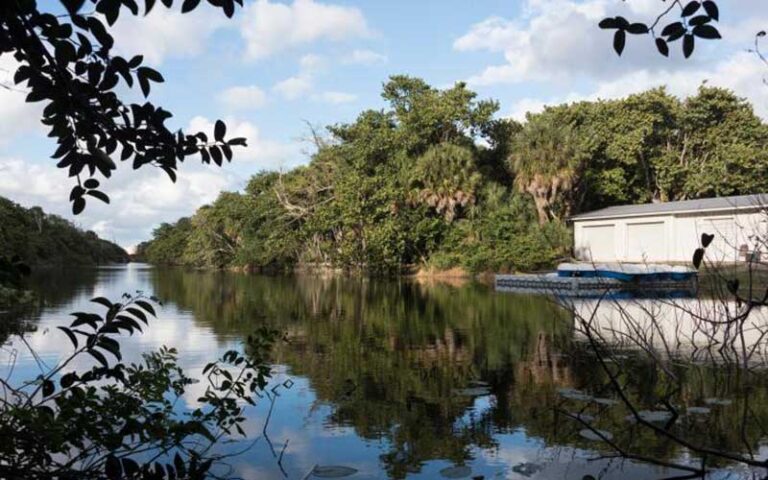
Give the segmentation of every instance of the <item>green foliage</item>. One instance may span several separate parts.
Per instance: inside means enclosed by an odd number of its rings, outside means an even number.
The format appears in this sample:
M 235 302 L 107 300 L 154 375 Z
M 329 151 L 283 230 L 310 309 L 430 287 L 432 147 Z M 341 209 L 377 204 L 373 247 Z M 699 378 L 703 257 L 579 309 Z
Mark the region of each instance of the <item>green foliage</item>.
M 176 407 L 189 385 L 198 381 L 187 376 L 179 366 L 176 349 L 163 347 L 157 351 L 143 354 L 141 363 L 123 363 L 120 340 L 124 333 L 141 332 L 156 314 L 150 298 L 125 294 L 118 304 L 100 296 L 91 301 L 106 309 L 104 314 L 76 312 L 69 327 L 58 327 L 72 342 L 73 351 L 55 366 L 44 371 L 36 378 L 15 385 L 0 379 L 4 391 L 0 407 L 0 435 L 4 440 L 0 445 L 0 474 L 3 478 L 184 479 L 206 479 L 212 466 L 221 457 L 210 450 L 212 446 L 226 436 L 236 433 L 246 435 L 242 427 L 244 404 L 254 404 L 253 395 L 265 388 L 270 374 L 267 354 L 276 334 L 264 328 L 248 339 L 247 355 L 234 351 L 227 351 L 221 359 L 206 365 L 201 374 L 207 386 L 196 408 L 184 412 Z M 96 365 L 82 372 L 71 367 L 86 360 Z
M 38 207 L 26 208 L 0 196 L 0 254 L 10 258 L 16 256 L 22 262 L 30 266 L 71 265 L 97 265 L 113 263 L 126 263 L 129 259 L 127 252 L 114 243 L 101 239 L 93 231 L 82 231 L 70 222 L 58 216 L 46 213 Z M 10 282 L 12 279 L 0 277 L 0 284 Z
M 434 89 L 416 77 L 394 76 L 382 88 L 388 109 L 363 111 L 353 123 L 329 126 L 330 138 L 315 137 L 317 149 L 309 164 L 284 173 L 263 172 L 253 177 L 245 193 L 224 193 L 211 205 L 202 208 L 190 219 L 159 227 L 145 249 L 150 262 L 204 267 L 282 270 L 295 267 L 327 267 L 389 274 L 416 267 L 450 268 L 458 267 L 471 271 L 525 271 L 543 269 L 569 254 L 571 239 L 565 222 L 571 214 L 617 204 L 662 201 L 768 191 L 768 127 L 754 115 L 750 105 L 727 90 L 705 87 L 684 102 L 657 88 L 619 100 L 576 103 L 549 107 L 539 114 L 528 114 L 526 123 L 492 119 L 499 105 L 491 101 L 481 101 L 461 83 L 444 90 Z

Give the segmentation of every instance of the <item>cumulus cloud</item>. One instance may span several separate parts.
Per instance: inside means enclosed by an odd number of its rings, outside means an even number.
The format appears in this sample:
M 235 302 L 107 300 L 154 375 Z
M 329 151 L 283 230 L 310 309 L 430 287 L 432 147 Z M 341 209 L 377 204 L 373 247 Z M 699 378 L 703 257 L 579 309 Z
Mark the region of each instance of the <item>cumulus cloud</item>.
M 325 57 L 314 54 L 308 54 L 303 56 L 299 60 L 299 71 L 296 75 L 289 77 L 277 82 L 273 85 L 272 90 L 286 100 L 295 100 L 303 97 L 310 93 L 314 88 L 315 77 L 326 70 L 328 65 L 328 61 Z
M 111 30 L 115 39 L 115 50 L 122 55 L 142 54 L 147 64 L 160 65 L 167 57 L 193 57 L 203 52 L 212 34 L 218 29 L 227 25 L 227 19 L 218 12 L 212 12 L 207 8 L 200 8 L 182 15 L 178 10 L 169 10 L 158 4 L 147 17 L 122 14 Z
M 222 190 L 238 188 L 239 184 L 237 176 L 225 170 L 190 161 L 183 166 L 176 182 L 172 183 L 168 177 L 158 169 L 147 166 L 135 171 L 127 165 L 121 165 L 110 180 L 105 182 L 102 189 L 111 197 L 111 204 L 107 205 L 95 200 L 89 201 L 86 209 L 81 215 L 72 216 L 68 200 L 69 191 L 74 183 L 72 179 L 67 179 L 67 171 L 56 168 L 53 163 L 43 165 L 19 158 L 0 158 L 0 195 L 6 196 L 27 207 L 40 206 L 47 212 L 57 214 L 69 219 L 82 228 L 95 231 L 105 238 L 116 241 L 127 247 L 149 238 L 152 227 L 163 221 L 174 221 L 179 217 L 192 214 L 196 208 L 215 199 Z
M 244 110 L 257 109 L 263 107 L 267 101 L 266 93 L 260 88 L 254 85 L 248 86 L 236 86 L 228 88 L 219 94 L 219 100 L 230 110 Z
M 287 78 L 274 84 L 273 90 L 279 94 L 284 98 L 290 100 L 294 100 L 303 96 L 312 90 L 313 86 L 312 76 L 302 73 L 301 74 Z
M 103 182 L 103 190 L 112 198 L 109 206 L 96 200 L 89 201 L 87 208 L 81 215 L 73 216 L 67 199 L 74 180 L 68 179 L 66 170 L 56 168 L 53 162 L 41 164 L 20 157 L 0 157 L 0 196 L 5 196 L 27 207 L 38 205 L 48 212 L 60 215 L 73 221 L 82 228 L 93 230 L 105 238 L 115 240 L 126 248 L 149 238 L 152 228 L 162 222 L 172 222 L 183 216 L 191 215 L 199 207 L 215 200 L 221 191 L 242 189 L 250 174 L 265 169 L 291 168 L 303 160 L 298 145 L 285 144 L 264 138 L 257 127 L 249 122 L 227 117 L 228 136 L 235 137 L 242 136 L 248 139 L 248 148 L 236 148 L 233 162 L 220 168 L 213 165 L 204 165 L 196 158 L 191 158 L 180 167 L 177 180 L 174 184 L 160 169 L 146 166 L 134 171 L 128 164 L 121 164 L 110 180 Z M 188 127 L 190 131 L 202 131 L 212 134 L 214 122 L 204 117 L 194 117 Z
M 335 104 L 335 105 L 353 102 L 357 99 L 357 96 L 354 94 L 344 92 L 332 91 L 327 91 L 313 96 L 312 98 L 317 101 L 324 103 Z
M 342 57 L 342 63 L 347 64 L 370 65 L 383 64 L 387 62 L 388 60 L 387 56 L 371 50 L 365 49 L 357 49 Z
M 692 68 L 698 63 L 698 57 L 684 62 L 680 61 L 678 49 L 674 49 L 670 60 L 658 55 L 647 37 L 630 37 L 623 55 L 619 57 L 612 52 L 610 34 L 597 28 L 597 23 L 604 17 L 619 14 L 635 19 L 645 19 L 653 9 L 649 1 L 629 2 L 615 2 L 608 0 L 590 0 L 582 2 L 571 0 L 528 0 L 524 6 L 524 14 L 514 19 L 493 16 L 471 26 L 469 31 L 455 40 L 453 46 L 455 50 L 464 52 L 477 51 L 499 52 L 503 54 L 505 62 L 490 66 L 468 79 L 469 83 L 477 85 L 563 79 L 571 82 L 580 77 L 591 78 L 611 76 L 626 72 L 628 68 L 662 68 L 674 62 L 679 69 Z
M 666 87 L 668 92 L 681 98 L 694 95 L 702 84 L 730 89 L 751 102 L 757 115 L 768 120 L 768 87 L 763 82 L 768 73 L 768 68 L 748 52 L 738 52 L 732 56 L 715 63 L 711 68 L 703 68 L 687 71 L 676 71 L 670 70 L 654 71 L 643 69 L 633 71 L 613 79 L 596 83 L 590 92 L 585 94 L 570 92 L 558 97 L 551 97 L 546 99 L 532 98 L 524 98 L 517 100 L 507 112 L 508 117 L 523 121 L 527 112 L 536 113 L 542 111 L 545 105 L 588 100 L 620 98 L 656 87 Z
M 237 147 L 234 151 L 235 156 L 233 162 L 246 162 L 250 165 L 258 167 L 257 170 L 268 169 L 276 169 L 290 165 L 296 165 L 299 159 L 296 146 L 292 144 L 287 144 L 264 138 L 257 126 L 250 122 L 230 117 L 224 119 L 227 126 L 227 138 L 246 137 L 248 144 L 247 148 Z M 189 131 L 202 131 L 212 137 L 215 122 L 203 116 L 197 116 L 192 118 L 188 127 Z
M 245 8 L 240 30 L 242 36 L 246 43 L 246 57 L 254 60 L 268 57 L 278 52 L 320 40 L 339 41 L 367 36 L 371 34 L 365 18 L 361 11 L 357 8 L 318 2 L 313 0 L 295 0 L 290 4 L 274 3 L 268 0 L 258 0 Z

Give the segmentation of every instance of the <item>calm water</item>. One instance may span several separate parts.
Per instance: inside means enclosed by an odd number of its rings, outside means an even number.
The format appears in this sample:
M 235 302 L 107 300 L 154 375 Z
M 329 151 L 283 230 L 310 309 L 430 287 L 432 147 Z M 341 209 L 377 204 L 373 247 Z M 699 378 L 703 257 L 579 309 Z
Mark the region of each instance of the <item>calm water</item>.
M 87 300 L 98 295 L 116 299 L 124 292 L 144 291 L 165 301 L 158 318 L 144 334 L 129 339 L 123 349 L 129 358 L 162 345 L 178 347 L 185 372 L 192 375 L 225 350 L 239 347 L 242 339 L 260 325 L 271 325 L 286 333 L 289 342 L 276 345 L 273 386 L 278 394 L 266 432 L 250 449 L 230 462 L 241 478 L 302 479 L 317 465 L 344 465 L 360 471 L 351 478 L 441 478 L 441 470 L 459 465 L 471 468 L 471 477 L 500 478 L 582 478 L 589 473 L 597 478 L 650 478 L 671 473 L 625 461 L 588 461 L 601 452 L 600 446 L 579 436 L 580 425 L 555 412 L 575 408 L 555 392 L 559 388 L 580 388 L 611 395 L 595 361 L 575 334 L 571 316 L 544 297 L 495 293 L 490 287 L 473 283 L 458 286 L 397 281 L 279 277 L 193 272 L 133 264 L 123 267 L 71 271 L 39 277 L 33 283 L 42 303 L 23 315 L 38 327 L 27 339 L 40 357 L 34 360 L 16 338 L 0 350 L 0 374 L 21 378 L 37 375 L 37 360 L 53 366 L 70 345 L 63 334 L 53 327 L 69 322 L 68 312 L 95 309 Z M 620 439 L 638 436 L 640 450 L 661 458 L 683 460 L 688 454 L 647 432 L 639 434 L 624 418 L 626 413 L 599 406 L 599 424 Z M 747 448 L 731 427 L 740 412 L 724 407 L 703 420 L 686 421 L 684 427 L 707 442 L 735 451 Z M 738 393 L 728 391 L 728 376 L 704 371 L 687 371 L 685 399 L 693 404 L 707 396 L 728 395 L 738 401 Z M 253 440 L 261 435 L 270 405 L 265 399 L 249 412 L 246 429 Z M 639 365 L 630 375 L 641 380 L 633 393 L 640 400 L 655 388 L 653 370 Z M 768 402 L 764 389 L 749 393 L 756 416 L 768 426 Z M 185 398 L 190 406 L 201 393 L 192 387 Z M 243 442 L 223 446 L 228 452 L 243 448 Z M 763 439 L 759 435 L 750 448 L 762 449 Z M 275 458 L 285 448 L 281 465 Z

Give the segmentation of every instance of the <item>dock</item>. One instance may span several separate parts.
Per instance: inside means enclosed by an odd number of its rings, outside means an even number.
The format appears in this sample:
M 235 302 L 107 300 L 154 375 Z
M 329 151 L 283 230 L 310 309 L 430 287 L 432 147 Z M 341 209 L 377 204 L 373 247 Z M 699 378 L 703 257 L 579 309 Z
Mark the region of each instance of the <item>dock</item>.
M 679 267 L 669 267 L 662 265 L 645 268 L 623 265 L 619 267 L 614 266 L 582 264 L 577 266 L 573 264 L 562 264 L 557 272 L 538 274 L 499 274 L 495 276 L 495 290 L 504 292 L 533 293 L 583 297 L 595 297 L 607 294 L 614 296 L 689 296 L 696 292 L 697 286 L 697 275 L 689 270 L 681 271 Z

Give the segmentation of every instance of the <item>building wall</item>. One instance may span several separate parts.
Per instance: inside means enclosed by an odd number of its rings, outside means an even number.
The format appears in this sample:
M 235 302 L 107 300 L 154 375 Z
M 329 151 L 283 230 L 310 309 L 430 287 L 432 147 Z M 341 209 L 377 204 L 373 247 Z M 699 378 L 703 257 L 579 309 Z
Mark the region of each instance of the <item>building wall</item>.
M 715 239 L 707 251 L 707 259 L 714 262 L 726 262 L 743 261 L 744 257 L 740 252 L 746 244 L 746 250 L 753 251 L 760 238 L 764 243 L 768 237 L 768 215 L 759 211 L 733 211 L 680 214 L 574 221 L 574 253 L 579 260 L 601 262 L 616 261 L 625 262 L 658 263 L 665 262 L 690 263 L 694 250 L 698 247 L 702 232 L 715 234 Z M 765 254 L 765 245 L 759 249 Z

